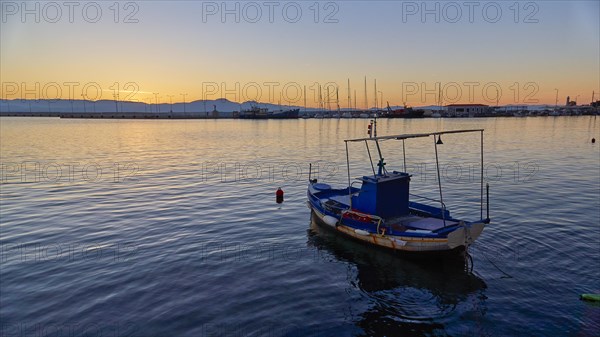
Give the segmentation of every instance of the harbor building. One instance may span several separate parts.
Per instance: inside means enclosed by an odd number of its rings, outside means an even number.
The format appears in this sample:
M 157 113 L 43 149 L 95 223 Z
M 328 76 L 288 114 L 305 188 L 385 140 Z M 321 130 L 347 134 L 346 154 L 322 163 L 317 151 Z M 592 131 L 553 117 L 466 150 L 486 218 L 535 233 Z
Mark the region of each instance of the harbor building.
M 450 117 L 472 116 L 479 115 L 483 114 L 487 112 L 489 107 L 488 105 L 480 104 L 452 104 L 446 106 L 447 111 L 447 115 Z

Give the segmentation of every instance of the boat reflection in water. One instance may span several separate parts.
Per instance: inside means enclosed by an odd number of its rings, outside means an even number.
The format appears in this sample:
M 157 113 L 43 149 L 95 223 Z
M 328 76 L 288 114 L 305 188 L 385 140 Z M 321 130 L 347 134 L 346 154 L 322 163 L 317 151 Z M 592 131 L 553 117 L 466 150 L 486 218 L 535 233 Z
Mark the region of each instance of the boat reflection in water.
M 332 254 L 336 259 L 355 267 L 348 275 L 348 287 L 355 298 L 348 301 L 352 308 L 349 317 L 357 327 L 369 336 L 442 335 L 488 335 L 481 326 L 486 310 L 485 282 L 468 270 L 472 268 L 471 260 L 460 259 L 455 256 L 437 260 L 411 260 L 399 254 L 370 246 L 360 242 L 341 237 L 318 222 L 317 218 L 312 213 L 310 228 L 308 232 L 308 245 Z

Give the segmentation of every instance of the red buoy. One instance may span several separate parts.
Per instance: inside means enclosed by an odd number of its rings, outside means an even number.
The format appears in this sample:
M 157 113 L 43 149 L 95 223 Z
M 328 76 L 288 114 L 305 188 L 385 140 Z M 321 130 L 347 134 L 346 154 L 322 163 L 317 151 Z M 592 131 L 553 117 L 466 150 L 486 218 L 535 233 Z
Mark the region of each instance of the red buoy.
M 284 191 L 280 188 L 278 188 L 276 192 L 276 201 L 279 205 L 280 204 L 284 201 Z

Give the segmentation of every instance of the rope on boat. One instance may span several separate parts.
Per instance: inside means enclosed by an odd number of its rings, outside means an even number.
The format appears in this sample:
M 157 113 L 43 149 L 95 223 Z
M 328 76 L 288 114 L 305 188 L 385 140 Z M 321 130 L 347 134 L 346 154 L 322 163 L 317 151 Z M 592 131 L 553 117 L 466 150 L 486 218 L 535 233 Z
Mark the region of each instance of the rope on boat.
M 377 233 L 379 236 L 379 231 L 381 223 L 382 223 L 382 219 L 380 218 L 379 218 L 377 226 Z M 382 232 L 381 235 L 383 238 L 385 235 L 385 227 L 384 227 Z
M 471 263 L 473 263 L 473 258 L 469 252 L 469 246 L 470 248 L 471 244 L 467 243 L 472 240 L 470 233 L 464 221 L 460 222 L 464 229 L 465 233 L 465 251 L 467 255 L 471 260 Z M 513 278 L 512 276 L 503 270 L 499 267 L 488 257 L 482 252 L 483 257 L 490 263 L 500 272 L 505 275 L 501 277 L 499 278 Z M 473 268 L 471 265 L 471 270 L 472 272 Z
M 472 255 L 469 253 L 468 248 L 470 247 L 466 247 L 465 254 L 465 272 L 472 274 L 474 265 Z
M 469 252 L 471 238 L 470 234 L 470 230 L 467 227 L 464 221 L 460 221 L 459 225 L 462 226 L 464 233 L 465 256 L 465 271 L 468 273 L 472 273 L 474 263 L 472 257 Z M 470 264 L 470 269 L 469 267 Z
M 506 275 L 501 277 L 502 278 L 513 278 L 512 276 L 507 273 L 497 266 L 494 262 L 489 259 L 485 253 L 481 254 L 486 258 L 486 260 L 492 264 L 495 268 L 503 274 Z

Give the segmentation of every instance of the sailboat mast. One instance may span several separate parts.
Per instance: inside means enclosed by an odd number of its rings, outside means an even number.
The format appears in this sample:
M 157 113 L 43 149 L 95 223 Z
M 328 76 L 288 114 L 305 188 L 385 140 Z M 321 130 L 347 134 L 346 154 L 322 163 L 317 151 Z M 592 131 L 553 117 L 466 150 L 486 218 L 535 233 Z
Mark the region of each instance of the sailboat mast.
M 374 83 L 374 89 L 375 105 L 376 111 L 378 107 L 377 90 L 377 82 L 375 78 Z
M 351 94 L 350 83 L 350 79 L 348 79 L 348 109 L 351 110 L 352 101 L 351 100 Z
M 442 91 L 441 84 L 440 84 L 438 97 L 438 101 L 440 112 L 442 109 L 442 104 L 443 100 L 442 95 Z
M 303 89 L 304 101 L 304 113 L 306 116 L 307 108 L 307 102 L 306 91 L 306 87 L 305 85 Z
M 364 86 L 365 102 L 365 110 L 368 110 L 368 106 L 367 89 L 367 77 L 365 76 L 364 82 Z
M 322 96 L 321 85 L 319 85 L 319 109 L 322 110 L 323 110 L 322 103 Z

